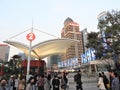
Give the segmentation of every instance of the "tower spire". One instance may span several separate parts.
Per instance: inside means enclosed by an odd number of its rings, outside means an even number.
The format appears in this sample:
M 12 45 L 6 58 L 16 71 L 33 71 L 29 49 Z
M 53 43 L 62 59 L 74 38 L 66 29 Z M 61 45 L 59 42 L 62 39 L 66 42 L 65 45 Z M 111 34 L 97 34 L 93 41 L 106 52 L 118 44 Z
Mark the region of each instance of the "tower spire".
M 34 22 L 32 18 L 32 25 L 31 32 L 33 32 L 33 26 Z

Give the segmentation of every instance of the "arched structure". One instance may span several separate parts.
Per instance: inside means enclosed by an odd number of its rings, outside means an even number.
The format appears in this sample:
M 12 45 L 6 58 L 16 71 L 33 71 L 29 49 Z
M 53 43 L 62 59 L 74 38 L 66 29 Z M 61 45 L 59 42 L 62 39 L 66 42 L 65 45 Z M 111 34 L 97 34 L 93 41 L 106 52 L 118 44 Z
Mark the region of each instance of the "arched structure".
M 48 40 L 37 44 L 31 47 L 31 56 L 37 59 L 42 59 L 48 56 L 57 54 L 61 54 L 65 53 L 67 48 L 72 45 L 75 45 L 73 44 L 80 42 L 78 40 L 70 39 L 51 39 L 53 40 Z M 26 45 L 20 42 L 10 41 L 6 40 L 8 41 L 4 41 L 4 42 L 9 44 L 19 49 L 25 53 L 27 56 L 29 53 L 29 46 Z

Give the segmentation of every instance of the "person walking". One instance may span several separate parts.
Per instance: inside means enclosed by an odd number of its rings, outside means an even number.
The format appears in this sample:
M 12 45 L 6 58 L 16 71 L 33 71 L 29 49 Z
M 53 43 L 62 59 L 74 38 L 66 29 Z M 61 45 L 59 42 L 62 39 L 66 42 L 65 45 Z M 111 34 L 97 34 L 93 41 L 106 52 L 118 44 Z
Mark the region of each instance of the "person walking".
M 3 77 L 0 81 L 0 90 L 7 90 L 7 80 L 4 78 Z
M 37 83 L 38 89 L 39 90 L 44 90 L 44 74 L 41 74 L 39 78 Z
M 18 85 L 18 90 L 25 90 L 25 87 L 26 81 L 24 77 L 20 78 Z
M 109 76 L 110 87 L 109 90 L 113 90 L 110 88 L 112 87 L 111 83 L 112 84 L 113 77 L 112 76 L 113 70 L 109 69 L 111 70 L 108 70 Z
M 14 78 L 15 83 L 14 88 L 16 90 L 18 90 L 18 84 L 19 80 L 18 76 L 15 75 L 14 77 L 15 79 Z
M 9 89 L 12 90 L 16 90 L 14 86 L 15 86 L 15 80 L 14 75 L 11 75 L 9 81 L 8 80 Z
M 26 90 L 36 90 L 35 85 L 35 81 L 34 77 L 30 77 L 27 83 Z
M 114 90 L 120 90 L 120 82 L 118 76 L 116 72 L 112 72 L 112 75 L 113 79 L 111 85 L 111 89 Z
M 55 75 L 52 81 L 52 84 L 53 90 L 60 90 L 60 81 L 57 76 L 58 75 Z
M 104 72 L 102 72 L 103 82 L 106 89 L 107 90 L 109 90 L 110 86 L 108 85 L 110 84 L 108 79 L 106 75 L 105 76 Z
M 51 86 L 50 82 L 47 78 L 46 76 L 44 79 L 44 89 L 47 90 L 51 90 Z
M 52 76 L 51 78 L 51 74 L 52 73 L 48 72 L 47 79 L 48 86 L 48 90 L 51 90 L 51 80 Z
M 105 87 L 103 80 L 102 74 L 100 73 L 99 72 L 98 83 L 99 90 L 106 90 Z
M 74 79 L 76 83 L 76 90 L 80 90 L 78 89 L 83 90 L 82 83 L 83 85 L 81 78 L 81 73 L 82 75 L 81 71 L 80 69 L 74 77 Z
M 61 84 L 61 89 L 66 90 L 67 90 L 67 89 L 68 85 L 67 87 L 68 80 L 66 76 L 66 73 L 64 72 L 62 73 Z
M 67 90 L 69 90 L 69 78 L 68 80 L 69 76 L 69 73 L 68 72 L 64 73 L 66 74 L 67 82 Z

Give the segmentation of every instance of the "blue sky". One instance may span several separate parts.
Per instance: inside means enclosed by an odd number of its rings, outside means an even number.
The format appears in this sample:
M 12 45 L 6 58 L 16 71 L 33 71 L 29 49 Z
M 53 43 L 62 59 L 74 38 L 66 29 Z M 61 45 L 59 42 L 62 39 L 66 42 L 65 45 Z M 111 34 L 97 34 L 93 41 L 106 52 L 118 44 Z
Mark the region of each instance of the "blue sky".
M 60 33 L 63 26 L 64 20 L 68 17 L 72 18 L 72 19 L 80 25 L 80 30 L 82 30 L 85 28 L 87 28 L 88 32 L 94 31 L 98 31 L 97 29 L 97 25 L 98 21 L 97 20 L 97 16 L 100 12 L 104 11 L 108 11 L 120 9 L 120 0 L 0 0 L 0 28 L 1 32 L 0 37 L 0 43 L 4 43 L 2 42 L 7 39 L 28 29 L 32 27 L 32 20 L 33 22 L 33 26 L 38 29 L 40 30 L 56 36 L 59 37 L 60 37 Z M 39 42 L 50 39 L 50 37 L 45 35 L 43 35 L 43 33 L 38 34 L 42 37 L 38 38 L 41 39 L 37 42 Z M 26 35 L 24 34 L 25 35 L 21 35 L 19 38 L 25 39 Z M 21 41 L 22 42 L 26 43 L 27 42 Z

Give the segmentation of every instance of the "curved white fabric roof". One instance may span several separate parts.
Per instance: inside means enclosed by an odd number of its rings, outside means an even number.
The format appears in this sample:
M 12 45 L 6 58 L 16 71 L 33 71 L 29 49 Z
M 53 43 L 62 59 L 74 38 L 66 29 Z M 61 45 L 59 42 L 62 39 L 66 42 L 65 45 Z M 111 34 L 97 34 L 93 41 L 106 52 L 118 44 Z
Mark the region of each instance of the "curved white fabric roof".
M 38 59 L 42 59 L 48 56 L 58 54 L 65 53 L 67 48 L 69 48 L 69 46 L 74 45 L 74 44 L 80 42 L 78 40 L 70 39 L 51 39 L 53 40 L 48 40 L 44 42 L 39 43 L 35 45 L 32 47 L 31 48 L 31 56 Z M 7 41 L 9 40 L 5 41 L 4 42 L 9 44 L 19 49 L 25 53 L 27 56 L 29 53 L 29 47 L 26 45 L 22 43 L 13 41 Z

